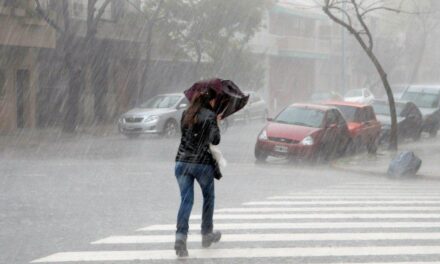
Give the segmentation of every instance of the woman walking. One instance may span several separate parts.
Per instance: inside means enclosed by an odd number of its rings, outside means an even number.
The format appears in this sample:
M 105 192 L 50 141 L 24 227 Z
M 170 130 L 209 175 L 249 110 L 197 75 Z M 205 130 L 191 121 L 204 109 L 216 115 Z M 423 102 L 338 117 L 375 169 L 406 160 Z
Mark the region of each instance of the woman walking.
M 180 189 L 181 201 L 177 219 L 177 226 L 175 246 L 176 254 L 181 257 L 188 256 L 186 243 L 189 226 L 189 219 L 193 205 L 194 195 L 194 181 L 196 180 L 201 188 L 203 196 L 203 206 L 201 230 L 203 247 L 209 247 L 211 244 L 219 241 L 222 233 L 213 231 L 214 195 L 214 166 L 215 162 L 209 149 L 210 144 L 216 145 L 220 143 L 220 131 L 218 125 L 221 116 L 216 114 L 213 109 L 215 104 L 216 92 L 210 88 L 206 92 L 194 97 L 188 109 L 183 113 L 181 123 L 181 141 L 176 158 L 175 175 Z

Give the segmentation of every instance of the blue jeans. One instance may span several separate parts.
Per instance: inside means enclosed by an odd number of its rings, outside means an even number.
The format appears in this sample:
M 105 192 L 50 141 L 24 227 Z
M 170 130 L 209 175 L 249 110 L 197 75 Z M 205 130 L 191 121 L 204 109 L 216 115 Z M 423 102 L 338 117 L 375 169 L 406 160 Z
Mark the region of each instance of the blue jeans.
M 176 239 L 182 239 L 186 240 L 189 227 L 189 221 L 194 199 L 194 180 L 197 180 L 201 188 L 203 196 L 203 206 L 201 230 L 202 235 L 212 233 L 213 229 L 213 219 L 215 195 L 214 188 L 214 171 L 211 165 L 191 163 L 177 162 L 175 168 L 175 174 L 179 186 L 181 197 L 181 201 L 177 219 L 177 224 Z

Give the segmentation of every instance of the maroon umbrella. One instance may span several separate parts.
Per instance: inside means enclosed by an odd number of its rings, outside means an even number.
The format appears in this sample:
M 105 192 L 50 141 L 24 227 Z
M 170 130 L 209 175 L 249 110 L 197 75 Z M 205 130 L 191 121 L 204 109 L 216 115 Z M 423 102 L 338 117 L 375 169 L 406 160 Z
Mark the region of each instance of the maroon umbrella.
M 249 99 L 249 95 L 245 95 L 239 88 L 236 84 L 229 80 L 222 80 L 217 78 L 215 79 L 206 80 L 194 83 L 191 87 L 184 92 L 184 93 L 188 100 L 192 101 L 194 96 L 208 90 L 208 89 L 212 89 L 217 92 L 216 104 L 214 110 L 218 113 L 222 113 L 222 117 L 225 118 L 240 110 L 245 106 Z

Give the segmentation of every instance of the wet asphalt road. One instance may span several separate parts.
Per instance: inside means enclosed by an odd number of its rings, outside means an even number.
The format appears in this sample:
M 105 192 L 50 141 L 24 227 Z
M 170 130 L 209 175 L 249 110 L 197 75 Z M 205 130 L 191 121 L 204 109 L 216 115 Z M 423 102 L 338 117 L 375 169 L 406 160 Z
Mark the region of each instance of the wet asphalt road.
M 179 201 L 178 190 L 173 171 L 175 154 L 179 139 L 164 139 L 153 135 L 131 140 L 117 134 L 103 137 L 92 136 L 47 138 L 26 144 L 10 144 L 0 151 L 0 250 L 0 263 L 24 263 L 59 252 L 93 250 L 90 242 L 110 236 L 129 234 L 133 235 L 138 228 L 160 224 L 174 224 Z M 222 138 L 221 148 L 229 162 L 221 181 L 216 183 L 216 208 L 240 207 L 241 203 L 263 200 L 270 196 L 283 195 L 294 192 L 311 192 L 353 183 L 365 181 L 365 176 L 333 170 L 329 165 L 309 166 L 294 166 L 275 160 L 265 165 L 255 164 L 253 154 L 255 140 L 263 123 L 233 126 Z M 159 246 L 141 245 L 124 247 L 123 249 L 168 249 L 172 243 Z M 197 188 L 193 213 L 201 213 L 200 193 Z M 382 179 L 369 177 L 368 182 L 381 184 Z M 293 244 L 276 242 L 271 247 L 288 246 Z M 254 263 L 256 260 L 241 259 L 233 262 Z M 227 260 L 211 261 L 208 263 L 232 263 Z M 276 261 L 282 263 L 292 260 L 281 258 Z M 117 246 L 108 246 L 102 248 L 118 250 Z M 309 245 L 305 241 L 300 245 Z M 264 258 L 259 262 L 266 263 Z M 322 260 L 318 258 L 310 262 Z

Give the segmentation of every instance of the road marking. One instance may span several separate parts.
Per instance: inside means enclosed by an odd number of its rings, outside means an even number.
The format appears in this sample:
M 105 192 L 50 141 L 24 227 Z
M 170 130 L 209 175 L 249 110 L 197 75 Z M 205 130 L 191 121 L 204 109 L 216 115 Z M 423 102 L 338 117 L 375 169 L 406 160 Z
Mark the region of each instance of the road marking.
M 424 214 L 392 213 L 394 214 L 386 213 L 381 214 L 355 213 L 327 213 L 329 214 L 321 213 L 311 213 L 309 214 L 218 214 L 214 215 L 214 220 L 235 219 L 351 219 L 386 219 L 397 218 L 401 219 L 405 218 L 412 219 L 421 219 L 440 218 L 440 214 Z M 200 220 L 202 215 L 192 215 L 189 219 L 196 220 Z
M 256 230 L 269 229 L 267 230 L 276 229 L 289 229 L 293 230 L 306 229 L 358 229 L 379 228 L 383 229 L 396 228 L 440 228 L 440 222 L 333 222 L 291 223 L 257 223 L 250 222 L 246 223 L 215 223 L 215 228 L 222 230 Z M 175 224 L 170 224 L 168 225 L 153 225 L 136 230 L 138 231 L 175 231 L 176 227 Z M 190 229 L 195 231 L 200 229 L 200 223 L 190 223 Z
M 292 233 L 276 233 L 274 234 L 223 234 L 221 241 L 224 242 L 255 242 L 296 241 L 355 241 L 378 240 L 440 240 L 440 233 Z M 149 235 L 147 236 L 111 236 L 91 243 L 94 244 L 137 244 L 160 243 L 174 243 L 175 235 Z M 201 242 L 201 235 L 189 235 L 187 242 Z
M 378 185 L 374 185 L 372 186 L 336 186 L 325 188 L 325 190 L 364 190 L 362 189 L 369 190 L 373 190 L 371 189 L 378 190 L 410 190 L 421 191 L 421 188 L 432 191 L 438 191 L 437 187 L 419 186 L 391 186 L 393 185 L 386 186 Z
M 305 247 L 283 248 L 240 248 L 218 249 L 194 249 L 190 251 L 189 259 L 219 259 L 242 258 L 272 258 L 276 257 L 280 258 L 285 257 L 342 257 L 365 256 L 389 256 L 405 254 L 405 256 L 436 255 L 440 254 L 440 246 L 373 246 L 369 247 Z M 146 260 L 169 260 L 176 259 L 174 250 L 147 250 L 143 251 L 97 251 L 75 252 L 66 252 L 58 253 L 39 259 L 32 261 L 33 263 L 52 262 L 69 262 L 92 261 L 123 261 Z
M 425 199 L 434 200 L 440 200 L 440 193 L 438 196 L 426 195 L 414 195 L 406 197 L 399 196 L 395 195 L 381 196 L 339 196 L 301 196 L 297 195 L 285 196 L 271 196 L 266 199 L 273 200 L 305 200 L 303 199 L 312 200 L 346 200 L 351 199 L 364 200 L 427 200 Z
M 440 206 L 436 207 L 423 207 L 401 206 L 394 207 L 390 206 L 364 207 L 359 207 L 336 206 L 332 207 L 311 207 L 313 208 L 305 207 L 254 207 L 232 208 L 217 209 L 216 212 L 221 213 L 254 212 L 317 212 L 323 212 L 346 211 L 387 211 L 385 212 L 394 211 L 411 211 L 411 213 L 423 212 L 430 211 L 440 211 Z
M 305 195 L 313 195 L 320 196 L 324 195 L 331 196 L 368 196 L 375 197 L 373 196 L 392 195 L 396 195 L 404 197 L 422 196 L 429 195 L 437 196 L 440 195 L 439 192 L 422 191 L 418 192 L 412 191 L 398 191 L 388 190 L 390 191 L 385 190 L 381 192 L 374 191 L 370 191 L 358 190 L 357 191 L 353 190 L 354 191 L 321 191 L 299 192 L 291 192 L 288 194 L 292 196 Z
M 405 205 L 440 205 L 440 201 L 432 200 L 426 200 L 408 201 L 402 200 L 396 201 L 398 200 L 392 201 L 376 201 L 354 200 L 349 200 L 347 201 L 344 200 L 340 201 L 256 201 L 243 203 L 243 205 L 352 205 L 356 204 L 365 205 L 387 205 L 385 204 L 394 205 L 400 205 L 398 204 Z

